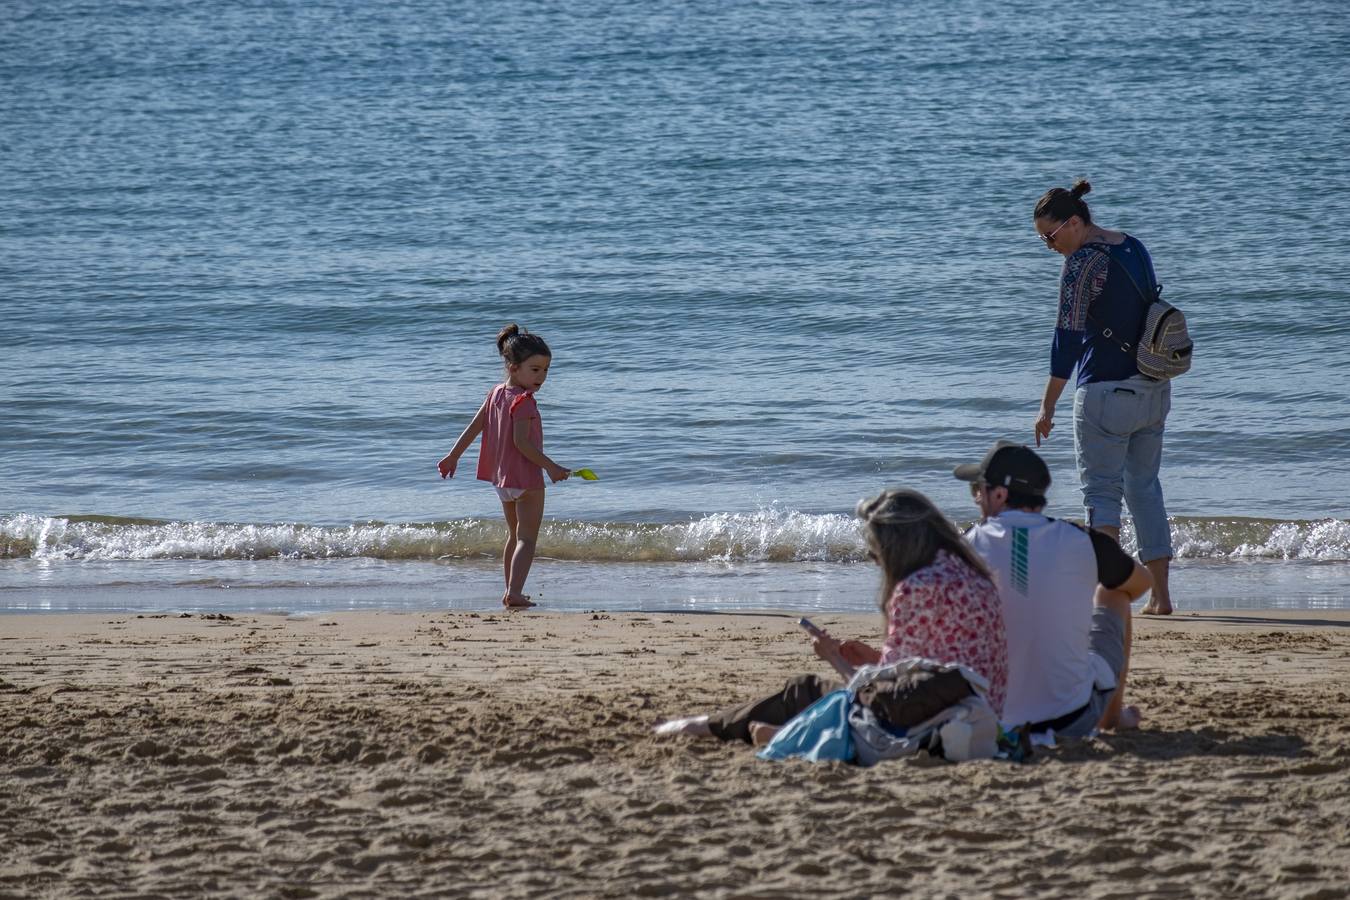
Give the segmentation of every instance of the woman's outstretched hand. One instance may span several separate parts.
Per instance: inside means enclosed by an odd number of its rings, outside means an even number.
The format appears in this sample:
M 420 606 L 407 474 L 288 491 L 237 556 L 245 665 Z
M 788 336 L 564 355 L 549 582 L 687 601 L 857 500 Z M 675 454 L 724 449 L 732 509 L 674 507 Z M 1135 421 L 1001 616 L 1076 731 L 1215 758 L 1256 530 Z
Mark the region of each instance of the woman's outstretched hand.
M 452 456 L 448 455 L 438 462 L 437 468 L 442 478 L 453 477 L 457 464 L 457 460 Z

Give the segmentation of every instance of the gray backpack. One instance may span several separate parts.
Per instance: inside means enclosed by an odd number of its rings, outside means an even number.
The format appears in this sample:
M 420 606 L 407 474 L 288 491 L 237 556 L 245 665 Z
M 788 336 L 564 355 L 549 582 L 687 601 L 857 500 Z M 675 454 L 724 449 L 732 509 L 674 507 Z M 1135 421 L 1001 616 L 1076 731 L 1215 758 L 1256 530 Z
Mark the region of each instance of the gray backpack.
M 1133 353 L 1140 373 L 1155 380 L 1167 380 L 1187 372 L 1192 364 L 1193 346 L 1184 314 L 1177 308 L 1161 298 L 1162 284 L 1156 285 L 1151 299 L 1143 290 L 1125 265 L 1118 263 L 1118 268 L 1126 274 L 1135 289 L 1148 305 L 1141 331 L 1133 345 L 1123 340 L 1108 327 L 1101 330 L 1101 334 L 1113 342 L 1126 354 Z M 1094 320 L 1089 310 L 1088 318 Z

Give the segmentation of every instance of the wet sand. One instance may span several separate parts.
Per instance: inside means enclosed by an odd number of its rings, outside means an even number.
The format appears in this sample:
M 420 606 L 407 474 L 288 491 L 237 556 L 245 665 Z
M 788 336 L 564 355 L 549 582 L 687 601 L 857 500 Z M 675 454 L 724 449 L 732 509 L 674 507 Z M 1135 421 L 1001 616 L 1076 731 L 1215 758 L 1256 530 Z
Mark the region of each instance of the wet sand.
M 823 670 L 789 616 L 637 613 L 358 613 L 312 617 L 131 615 L 0 616 L 0 897 L 134 896 L 857 897 L 910 893 L 936 897 L 1350 897 L 1350 613 L 1280 612 L 1188 614 L 1137 622 L 1132 697 L 1147 713 L 1143 730 L 1043 752 L 1028 764 L 893 762 L 875 768 L 758 761 L 747 747 L 651 736 L 653 723 L 759 694 L 793 673 Z M 875 638 L 878 615 L 817 616 L 837 634 Z

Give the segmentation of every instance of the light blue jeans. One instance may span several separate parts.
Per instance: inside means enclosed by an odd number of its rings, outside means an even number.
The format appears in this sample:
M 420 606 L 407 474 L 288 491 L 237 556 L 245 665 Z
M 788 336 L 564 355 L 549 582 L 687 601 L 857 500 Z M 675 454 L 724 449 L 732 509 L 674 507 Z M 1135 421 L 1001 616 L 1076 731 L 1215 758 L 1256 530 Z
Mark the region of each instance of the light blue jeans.
M 1134 524 L 1141 562 L 1173 556 L 1171 537 L 1159 474 L 1166 417 L 1170 410 L 1170 383 L 1137 376 L 1121 381 L 1092 383 L 1076 389 L 1074 403 L 1075 448 L 1087 523 L 1091 526 L 1120 526 L 1122 497 L 1127 505 Z

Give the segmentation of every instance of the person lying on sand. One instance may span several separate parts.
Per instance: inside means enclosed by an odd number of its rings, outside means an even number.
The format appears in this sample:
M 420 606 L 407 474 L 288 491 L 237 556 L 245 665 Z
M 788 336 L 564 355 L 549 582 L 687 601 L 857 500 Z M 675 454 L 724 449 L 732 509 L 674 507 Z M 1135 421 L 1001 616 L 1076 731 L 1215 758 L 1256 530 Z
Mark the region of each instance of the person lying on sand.
M 989 701 L 996 711 L 1001 710 L 1007 681 L 1007 650 L 1001 602 L 988 568 L 947 518 L 923 494 L 910 490 L 890 490 L 858 505 L 857 513 L 864 521 L 868 556 L 882 568 L 881 609 L 885 617 L 886 637 L 880 651 L 858 640 L 839 641 L 821 629 L 814 634 L 813 650 L 847 679 L 858 665 L 887 664 L 915 656 L 965 665 L 989 680 Z M 712 736 L 724 741 L 738 740 L 758 745 L 768 742 L 781 726 L 842 683 L 810 673 L 789 679 L 781 691 L 711 714 L 671 720 L 656 726 L 657 735 Z

